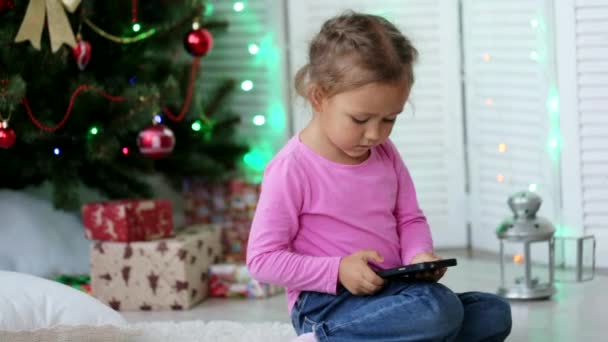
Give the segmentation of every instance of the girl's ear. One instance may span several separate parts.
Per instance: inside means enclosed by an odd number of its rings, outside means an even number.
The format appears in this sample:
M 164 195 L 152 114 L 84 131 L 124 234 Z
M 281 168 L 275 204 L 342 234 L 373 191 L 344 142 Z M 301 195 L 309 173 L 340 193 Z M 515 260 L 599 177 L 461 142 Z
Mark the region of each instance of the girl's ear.
M 315 112 L 319 113 L 323 111 L 323 106 L 325 99 L 325 98 L 324 94 L 322 90 L 319 86 L 312 84 L 309 89 L 309 100 L 313 108 L 314 112 Z

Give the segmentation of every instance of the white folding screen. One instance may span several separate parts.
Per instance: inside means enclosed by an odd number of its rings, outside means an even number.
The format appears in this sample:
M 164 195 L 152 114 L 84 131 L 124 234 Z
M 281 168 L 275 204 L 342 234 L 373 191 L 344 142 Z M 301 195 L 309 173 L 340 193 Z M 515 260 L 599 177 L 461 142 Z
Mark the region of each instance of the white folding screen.
M 459 17 L 458 2 L 453 0 L 366 0 L 340 1 L 312 0 L 308 1 L 288 0 L 290 74 L 292 78 L 300 67 L 306 63 L 308 43 L 326 19 L 350 9 L 384 16 L 396 24 L 413 42 L 421 54 L 415 69 L 416 80 L 409 103 L 397 122 L 391 138 L 400 151 L 414 178 L 421 206 L 425 212 L 431 224 L 436 247 L 462 247 L 466 245 L 466 221 L 465 168 L 462 107 L 461 98 Z M 298 99 L 293 101 L 292 112 L 295 133 L 301 130 L 311 117 L 311 111 L 304 101 Z
M 559 130 L 559 99 L 557 91 L 552 28 L 552 2 L 547 0 L 463 0 L 462 4 L 465 70 L 468 168 L 470 184 L 470 219 L 472 226 L 473 247 L 497 250 L 498 244 L 495 233 L 496 226 L 511 213 L 506 203 L 508 196 L 516 192 L 530 189 L 538 192 L 544 200 L 540 214 L 555 222 L 559 222 L 560 196 L 559 150 L 561 145 Z
M 562 126 L 564 141 L 562 153 L 564 227 L 567 234 L 577 236 L 591 234 L 595 235 L 597 240 L 597 262 L 599 266 L 608 267 L 608 0 L 556 0 L 555 16 L 560 25 L 556 27 L 557 43 L 558 68 L 560 79 L 560 98 L 562 105 Z
M 209 18 L 213 20 L 226 20 L 228 24 L 227 30 L 215 29 L 214 47 L 210 54 L 202 59 L 201 71 L 204 81 L 199 90 L 206 93 L 214 90 L 225 79 L 234 79 L 237 83 L 237 88 L 230 102 L 232 110 L 241 116 L 242 121 L 239 127 L 239 138 L 248 143 L 251 149 L 244 159 L 244 168 L 252 178 L 259 179 L 266 164 L 287 140 L 288 124 L 287 104 L 288 98 L 286 70 L 287 57 L 284 47 L 286 46 L 284 6 L 282 2 L 273 0 L 253 0 L 241 3 L 239 8 L 236 2 L 221 0 L 212 0 L 208 2 L 211 14 Z

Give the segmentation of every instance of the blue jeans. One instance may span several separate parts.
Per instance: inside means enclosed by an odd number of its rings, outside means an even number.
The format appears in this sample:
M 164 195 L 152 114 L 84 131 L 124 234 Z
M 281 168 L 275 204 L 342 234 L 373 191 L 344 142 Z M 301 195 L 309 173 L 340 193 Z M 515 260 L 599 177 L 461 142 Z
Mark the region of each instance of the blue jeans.
M 317 341 L 464 341 L 468 342 L 483 341 L 504 341 L 511 331 L 511 312 L 509 303 L 494 294 L 475 292 L 456 294 L 442 284 L 430 282 L 414 282 L 394 281 L 388 283 L 381 291 L 372 296 L 354 296 L 343 288 L 335 295 L 313 292 L 302 292 L 293 309 L 291 316 L 293 325 L 298 335 L 314 331 Z

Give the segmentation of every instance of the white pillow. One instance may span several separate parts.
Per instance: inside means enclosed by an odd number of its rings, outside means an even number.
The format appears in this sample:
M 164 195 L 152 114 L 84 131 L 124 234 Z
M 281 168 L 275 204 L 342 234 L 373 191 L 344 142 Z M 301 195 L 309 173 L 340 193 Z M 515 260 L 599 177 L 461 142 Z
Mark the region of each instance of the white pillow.
M 64 326 L 99 326 L 108 325 L 121 327 L 126 325 L 125 319 L 118 313 L 88 294 L 59 283 L 34 276 L 15 272 L 0 271 L 0 334 L 4 331 L 28 331 L 53 328 Z

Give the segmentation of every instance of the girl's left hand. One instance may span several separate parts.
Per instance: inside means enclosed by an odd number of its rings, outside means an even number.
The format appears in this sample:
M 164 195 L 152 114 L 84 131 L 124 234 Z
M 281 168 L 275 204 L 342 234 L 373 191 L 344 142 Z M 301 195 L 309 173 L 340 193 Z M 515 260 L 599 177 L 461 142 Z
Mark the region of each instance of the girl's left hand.
M 448 268 L 444 268 L 433 270 L 435 271 L 429 271 L 416 275 L 416 279 L 428 281 L 433 281 L 435 282 L 440 280 L 444 275 Z M 427 252 L 423 252 L 418 254 L 412 258 L 411 263 L 412 264 L 433 261 L 441 260 L 442 258 L 438 256 L 433 253 Z

